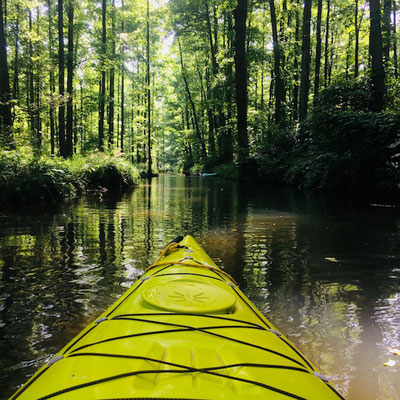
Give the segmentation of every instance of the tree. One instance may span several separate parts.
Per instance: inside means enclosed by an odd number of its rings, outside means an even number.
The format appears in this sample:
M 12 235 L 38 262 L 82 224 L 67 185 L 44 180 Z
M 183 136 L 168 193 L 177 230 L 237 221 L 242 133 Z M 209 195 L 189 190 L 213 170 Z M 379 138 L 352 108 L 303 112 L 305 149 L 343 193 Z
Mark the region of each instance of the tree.
M 310 26 L 311 16 L 312 0 L 304 0 L 303 24 L 302 41 L 302 48 L 301 71 L 300 98 L 299 109 L 299 120 L 301 121 L 305 119 L 307 115 L 308 109 L 308 103 L 310 83 L 309 84 L 310 66 Z
M 120 107 L 121 111 L 121 134 L 120 132 L 121 140 L 121 151 L 124 151 L 124 147 L 125 125 L 125 104 L 124 106 L 125 100 L 125 70 L 124 61 L 125 47 L 125 43 L 122 41 L 121 54 L 122 61 L 121 66 L 121 103 Z M 125 31 L 124 16 L 122 17 L 121 32 L 123 35 Z M 122 14 L 124 11 L 124 0 L 122 0 L 121 8 Z M 132 119 L 133 117 L 133 110 L 132 112 Z M 133 142 L 133 137 L 132 140 Z
M 111 62 L 109 82 L 109 104 L 108 127 L 108 145 L 110 150 L 113 146 L 114 136 L 114 109 L 115 101 L 114 97 L 115 87 L 115 56 L 116 48 L 115 38 L 116 34 L 115 17 L 116 12 L 115 5 L 115 0 L 112 1 L 111 18 L 112 21 L 111 26 Z
M 7 52 L 5 35 L 4 26 L 3 5 L 3 1 L 0 0 L 0 129 L 3 133 L 3 138 L 6 144 L 9 145 L 11 144 L 11 134 L 10 130 L 13 123 L 12 123 L 10 87 L 9 75 L 7 59 Z
M 182 48 L 179 35 L 178 36 L 178 42 L 180 57 L 181 69 L 182 77 L 184 81 L 187 97 L 190 103 L 192 109 L 193 117 L 195 128 L 196 135 L 201 145 L 201 154 L 203 159 L 207 158 L 207 153 L 205 143 L 200 131 L 195 103 L 194 103 L 187 79 L 184 65 L 183 60 Z M 189 120 L 187 117 L 187 119 L 189 125 Z
M 150 19 L 149 4 L 149 0 L 147 0 L 147 8 L 146 31 L 146 87 L 147 97 L 146 95 L 147 101 L 147 147 L 148 153 L 147 160 L 148 164 L 147 175 L 150 180 L 152 176 L 152 156 L 151 152 L 152 148 L 151 137 L 151 99 L 150 76 Z
M 66 142 L 65 155 L 68 157 L 72 157 L 73 153 L 73 86 L 74 64 L 74 0 L 68 0 L 68 42 L 67 65 L 67 110 L 66 133 Z
M 385 85 L 385 76 L 383 60 L 383 46 L 380 19 L 381 21 L 380 0 L 369 0 L 370 8 L 370 26 L 369 47 L 369 51 L 371 59 L 371 93 L 372 91 L 371 108 L 372 111 L 382 111 L 384 105 Z
M 58 0 L 58 56 L 59 78 L 59 113 L 58 117 L 59 123 L 58 127 L 59 145 L 59 152 L 62 157 L 66 157 L 65 144 L 65 104 L 64 100 L 65 92 L 65 79 L 64 70 L 65 66 L 64 45 L 64 18 L 63 20 L 64 7 L 63 0 Z
M 105 99 L 106 73 L 106 42 L 107 38 L 106 31 L 106 0 L 102 0 L 102 28 L 101 51 L 101 74 L 99 106 L 99 126 L 98 133 L 99 143 L 98 147 L 100 151 L 104 151 L 104 126 L 105 104 Z
M 247 113 L 248 103 L 247 80 L 246 44 L 247 0 L 237 0 L 237 5 L 234 11 L 235 24 L 234 27 L 236 35 L 235 40 L 235 54 L 234 58 L 235 62 L 235 78 L 237 115 L 237 132 L 238 154 L 238 160 L 240 172 L 243 176 L 245 172 L 247 162 L 249 154 L 249 143 L 247 127 Z
M 356 79 L 358 78 L 359 70 L 359 34 L 360 32 L 358 20 L 358 0 L 355 0 L 355 16 L 354 20 L 355 34 L 355 45 L 354 66 L 354 78 Z
M 320 78 L 321 56 L 322 45 L 321 36 L 321 30 L 322 8 L 322 0 L 318 0 L 317 22 L 316 39 L 316 44 L 315 65 L 314 88 L 314 100 L 315 102 L 318 96 Z
M 281 48 L 278 37 L 276 16 L 274 0 L 269 0 L 273 38 L 274 67 L 275 85 L 275 122 L 278 124 L 283 120 L 284 116 L 284 107 L 286 92 L 284 80 L 282 76 L 281 65 Z

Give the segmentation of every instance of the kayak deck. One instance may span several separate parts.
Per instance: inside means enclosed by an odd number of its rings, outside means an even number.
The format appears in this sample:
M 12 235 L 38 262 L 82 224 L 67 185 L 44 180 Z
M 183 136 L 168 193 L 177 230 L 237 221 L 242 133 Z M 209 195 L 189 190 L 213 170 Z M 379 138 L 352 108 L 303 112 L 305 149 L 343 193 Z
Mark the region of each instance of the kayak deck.
M 314 367 L 250 302 L 240 290 L 232 278 L 217 267 L 192 237 L 187 236 L 178 244 L 172 244 L 133 286 L 113 305 L 66 346 L 20 389 L 11 399 L 130 399 L 134 398 L 171 399 L 240 399 L 265 398 L 273 400 L 291 399 L 305 399 L 326 400 L 343 398 L 326 381 L 325 377 L 316 372 Z

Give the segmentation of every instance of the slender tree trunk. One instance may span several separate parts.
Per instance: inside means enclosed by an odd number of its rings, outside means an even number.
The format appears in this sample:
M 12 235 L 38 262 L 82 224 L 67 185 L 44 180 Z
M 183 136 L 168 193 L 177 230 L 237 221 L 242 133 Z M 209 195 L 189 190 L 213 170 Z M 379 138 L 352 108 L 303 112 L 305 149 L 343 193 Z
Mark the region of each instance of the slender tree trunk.
M 265 49 L 265 34 L 263 34 L 262 45 L 262 50 L 261 69 L 261 80 L 260 85 L 261 89 L 260 102 L 260 108 L 262 112 L 264 108 L 264 65 L 265 55 L 264 57 Z M 265 11 L 264 13 L 264 18 L 265 16 Z
M 385 72 L 388 73 L 390 58 L 391 39 L 392 29 L 391 24 L 391 20 L 392 0 L 383 0 L 383 11 L 382 28 L 383 50 L 383 60 L 384 64 Z
M 80 144 L 81 142 L 80 149 L 81 153 L 83 152 L 84 136 L 84 130 L 83 117 L 84 113 L 83 96 L 83 81 L 81 78 L 80 83 Z
M 200 131 L 195 104 L 193 101 L 188 83 L 183 62 L 183 57 L 181 44 L 179 35 L 178 37 L 178 43 L 180 55 L 181 68 L 182 76 L 185 85 L 187 96 L 191 106 L 193 114 L 195 129 L 196 135 L 201 145 L 201 155 L 204 160 L 207 156 L 207 153 L 205 143 Z
M 102 68 L 101 76 L 101 80 L 99 112 L 99 127 L 98 131 L 99 143 L 99 150 L 104 152 L 104 127 L 105 105 L 105 97 L 106 75 L 106 38 L 107 40 L 106 31 L 106 0 L 102 0 L 102 33 L 101 56 L 101 70 Z
M 6 145 L 11 145 L 12 143 L 11 129 L 12 125 L 12 118 L 10 98 L 10 85 L 7 58 L 6 38 L 5 37 L 3 14 L 3 7 L 2 0 L 0 0 L 0 129 L 0 134 Z
M 124 104 L 125 98 L 124 83 L 125 77 L 124 54 L 125 49 L 124 47 L 125 43 L 122 43 L 121 58 L 122 56 L 121 71 L 121 106 L 120 104 L 121 112 L 121 133 L 120 131 L 121 138 L 121 151 L 124 151 L 124 147 L 125 125 L 125 111 Z M 122 15 L 122 23 L 121 30 L 123 34 L 124 32 L 124 15 Z M 122 4 L 121 6 L 122 14 L 124 11 L 124 0 L 122 0 Z M 132 144 L 133 142 L 133 137 L 132 139 Z
M 115 22 L 115 15 L 116 11 L 115 6 L 115 0 L 112 0 L 111 19 L 112 19 L 111 28 L 111 60 L 109 84 L 109 103 L 108 126 L 108 146 L 110 150 L 112 149 L 114 140 L 114 110 L 115 98 L 114 100 L 115 92 L 115 45 L 116 47 L 115 38 L 116 33 Z
M 226 93 L 227 115 L 228 120 L 227 123 L 226 135 L 225 146 L 225 154 L 224 158 L 227 162 L 231 163 L 233 160 L 233 145 L 232 122 L 232 99 L 234 87 L 233 64 L 229 62 L 226 67 L 226 72 L 227 82 Z M 227 14 L 228 38 L 227 42 L 228 44 L 228 50 L 227 55 L 230 60 L 234 55 L 233 50 L 234 52 L 234 37 L 232 17 L 232 13 L 229 11 Z
M 355 32 L 355 51 L 354 62 L 355 60 L 354 69 L 354 78 L 357 79 L 359 74 L 359 35 L 358 14 L 358 0 L 355 0 L 355 16 L 354 20 Z
M 40 111 L 41 110 L 40 99 L 40 70 L 38 66 L 36 76 L 36 91 L 35 96 L 36 94 L 35 107 L 35 123 L 36 137 L 36 141 L 38 149 L 41 149 L 42 141 L 42 131 Z M 40 16 L 39 7 L 37 7 L 37 37 L 40 37 L 40 29 L 39 18 Z M 40 50 L 35 51 L 39 54 Z M 40 47 L 40 44 L 36 45 Z
M 334 53 L 334 45 L 336 40 L 337 34 L 337 30 L 335 29 L 336 30 L 332 30 L 331 37 L 329 60 L 328 75 L 328 85 L 331 85 L 332 71 L 333 67 Z
M 207 28 L 209 39 L 211 53 L 211 57 L 213 74 L 214 76 L 217 74 L 218 68 L 216 57 L 216 50 L 214 45 L 212 31 L 210 18 L 208 0 L 204 0 L 206 12 L 206 20 Z
M 53 156 L 55 153 L 55 131 L 54 108 L 54 97 L 55 89 L 54 72 L 52 47 L 53 47 L 52 22 L 52 13 L 51 0 L 47 0 L 48 12 L 48 33 L 49 37 L 48 42 L 49 55 L 50 65 L 50 78 L 49 76 L 50 83 L 49 87 L 50 91 L 49 98 L 49 108 L 50 130 L 50 139 L 51 155 Z
M 29 58 L 28 64 L 29 68 L 29 106 L 28 108 L 30 124 L 31 133 L 35 138 L 35 130 L 36 126 L 35 119 L 35 106 L 34 83 L 34 76 L 33 53 L 33 45 L 32 41 L 33 33 L 32 14 L 32 11 L 33 10 L 29 9 L 29 42 L 28 46 Z
M 396 4 L 396 0 L 394 0 L 393 3 L 393 59 L 394 69 L 395 79 L 399 79 L 398 70 L 398 66 L 397 47 L 397 41 L 396 22 L 396 15 L 397 9 Z
M 314 104 L 316 101 L 318 96 L 320 80 L 321 55 L 322 50 L 321 31 L 322 8 L 323 7 L 322 0 L 318 0 L 317 22 L 316 41 L 316 45 L 315 66 L 314 89 Z
M 16 18 L 17 16 L 16 23 L 15 45 L 14 62 L 14 69 L 13 90 L 12 97 L 15 101 L 19 102 L 19 44 L 20 22 L 20 5 L 19 0 L 16 4 Z
M 277 24 L 274 0 L 269 0 L 273 38 L 274 67 L 275 83 L 275 121 L 278 125 L 284 118 L 284 106 L 286 94 L 285 86 L 284 81 L 282 76 L 281 65 L 281 60 L 282 56 L 281 47 L 279 41 L 277 28 Z
M 327 13 L 326 22 L 325 39 L 324 60 L 324 86 L 327 87 L 328 83 L 329 60 L 329 38 L 330 30 L 329 32 L 330 24 L 330 6 L 331 0 L 327 0 Z
M 64 157 L 66 156 L 65 147 L 65 104 L 64 100 L 65 90 L 65 84 L 64 69 L 65 65 L 64 46 L 64 31 L 63 33 L 64 25 L 63 19 L 64 7 L 63 0 L 58 0 L 58 55 L 59 77 L 59 125 L 58 129 L 59 137 L 59 151 L 61 156 Z
M 235 31 L 236 35 L 235 40 L 235 79 L 236 93 L 237 115 L 238 147 L 238 151 L 239 173 L 243 176 L 245 172 L 249 154 L 249 143 L 247 127 L 247 113 L 248 103 L 247 80 L 246 44 L 246 31 L 247 9 L 247 0 L 237 0 L 237 5 L 234 11 L 235 25 Z
M 369 49 L 371 60 L 371 88 L 372 92 L 371 111 L 382 111 L 384 103 L 385 85 L 385 75 L 383 61 L 383 46 L 380 19 L 381 21 L 380 0 L 369 0 L 370 8 L 370 36 Z
M 296 19 L 295 36 L 294 59 L 294 76 L 293 99 L 293 119 L 298 121 L 298 111 L 299 105 L 298 107 L 299 95 L 299 54 L 300 48 L 299 44 L 300 34 L 300 23 L 299 6 L 300 8 L 299 0 L 297 0 L 296 4 L 295 21 Z
M 73 153 L 73 85 L 74 63 L 74 0 L 68 0 L 68 42 L 67 65 L 67 93 L 68 97 L 67 102 L 66 134 L 66 157 L 72 157 Z
M 215 158 L 216 156 L 215 138 L 214 131 L 214 119 L 212 107 L 211 102 L 212 104 L 212 94 L 209 69 L 207 67 L 206 72 L 207 97 L 207 111 L 208 123 L 209 133 L 208 138 L 209 152 L 211 155 L 211 157 Z
M 152 175 L 152 157 L 151 152 L 152 148 L 151 139 L 151 99 L 150 76 L 150 19 L 149 4 L 149 0 L 147 0 L 147 12 L 146 35 L 146 79 L 147 101 L 147 149 L 148 153 L 147 160 L 148 165 L 147 172 L 148 179 L 151 179 Z
M 304 0 L 303 28 L 302 39 L 302 49 L 301 72 L 300 97 L 299 112 L 299 120 L 302 121 L 306 118 L 308 110 L 308 103 L 310 83 L 309 81 L 310 69 L 310 26 L 311 16 L 312 0 Z

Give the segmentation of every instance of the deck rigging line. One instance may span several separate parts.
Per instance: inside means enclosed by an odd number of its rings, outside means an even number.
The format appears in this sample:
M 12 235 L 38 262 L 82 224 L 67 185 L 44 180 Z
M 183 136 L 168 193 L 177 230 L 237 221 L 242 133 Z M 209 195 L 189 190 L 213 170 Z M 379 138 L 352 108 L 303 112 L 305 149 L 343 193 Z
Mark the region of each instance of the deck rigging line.
M 293 393 L 256 381 L 216 372 L 239 367 L 273 369 L 282 369 L 310 374 L 314 374 L 314 368 L 302 354 L 290 343 L 271 327 L 243 296 L 236 289 L 237 283 L 230 275 L 213 265 L 205 264 L 191 258 L 192 264 L 183 260 L 171 263 L 159 263 L 162 259 L 170 253 L 184 247 L 173 241 L 164 248 L 155 262 L 147 268 L 146 272 L 157 267 L 164 267 L 143 279 L 107 313 L 106 317 L 97 320 L 95 324 L 78 337 L 72 344 L 67 347 L 60 359 L 75 357 L 104 357 L 143 360 L 173 367 L 172 369 L 158 370 L 147 370 L 131 371 L 91 381 L 65 388 L 42 397 L 37 400 L 47 400 L 69 392 L 111 381 L 139 375 L 156 374 L 162 374 L 203 373 L 226 379 L 252 384 L 293 399 L 302 400 L 306 399 Z M 234 292 L 262 323 L 262 325 L 247 321 L 215 315 L 171 312 L 157 313 L 120 314 L 109 318 L 146 280 L 154 277 L 169 276 L 174 275 L 188 275 L 204 277 L 228 283 Z M 213 367 L 197 368 L 142 356 L 96 352 L 78 352 L 89 347 L 109 342 L 143 336 L 176 332 L 200 332 L 268 352 L 297 364 L 296 366 L 274 364 L 248 363 L 244 362 Z M 81 340 L 103 322 L 120 321 L 123 320 L 162 325 L 179 329 L 170 329 L 151 331 L 113 337 L 76 347 Z M 216 333 L 210 330 L 232 328 L 260 330 L 273 333 L 295 353 L 306 365 L 291 357 L 271 349 Z M 243 325 L 228 325 L 197 327 L 169 322 L 145 319 L 140 317 L 153 317 L 155 316 L 193 316 L 245 324 Z M 195 273 L 176 272 L 160 274 L 169 267 L 180 265 L 207 269 L 218 277 Z M 49 369 L 51 365 L 50 361 L 39 373 L 10 399 L 15 400 L 38 378 Z M 340 399 L 345 400 L 329 383 L 322 380 Z M 147 397 L 141 399 L 174 400 L 181 400 L 176 398 L 161 398 Z

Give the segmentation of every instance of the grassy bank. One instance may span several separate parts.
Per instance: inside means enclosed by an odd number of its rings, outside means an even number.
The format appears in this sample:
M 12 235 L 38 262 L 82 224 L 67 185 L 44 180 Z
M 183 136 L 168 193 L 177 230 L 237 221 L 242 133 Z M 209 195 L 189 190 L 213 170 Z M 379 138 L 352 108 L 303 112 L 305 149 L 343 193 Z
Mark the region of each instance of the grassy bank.
M 134 187 L 138 180 L 139 174 L 136 168 L 129 163 L 123 156 L 113 157 L 98 153 L 86 157 L 77 156 L 70 160 L 33 155 L 28 149 L 20 149 L 16 151 L 0 151 L 0 205 L 9 204 L 32 204 L 54 202 L 58 202 L 78 196 L 93 191 L 123 191 Z

